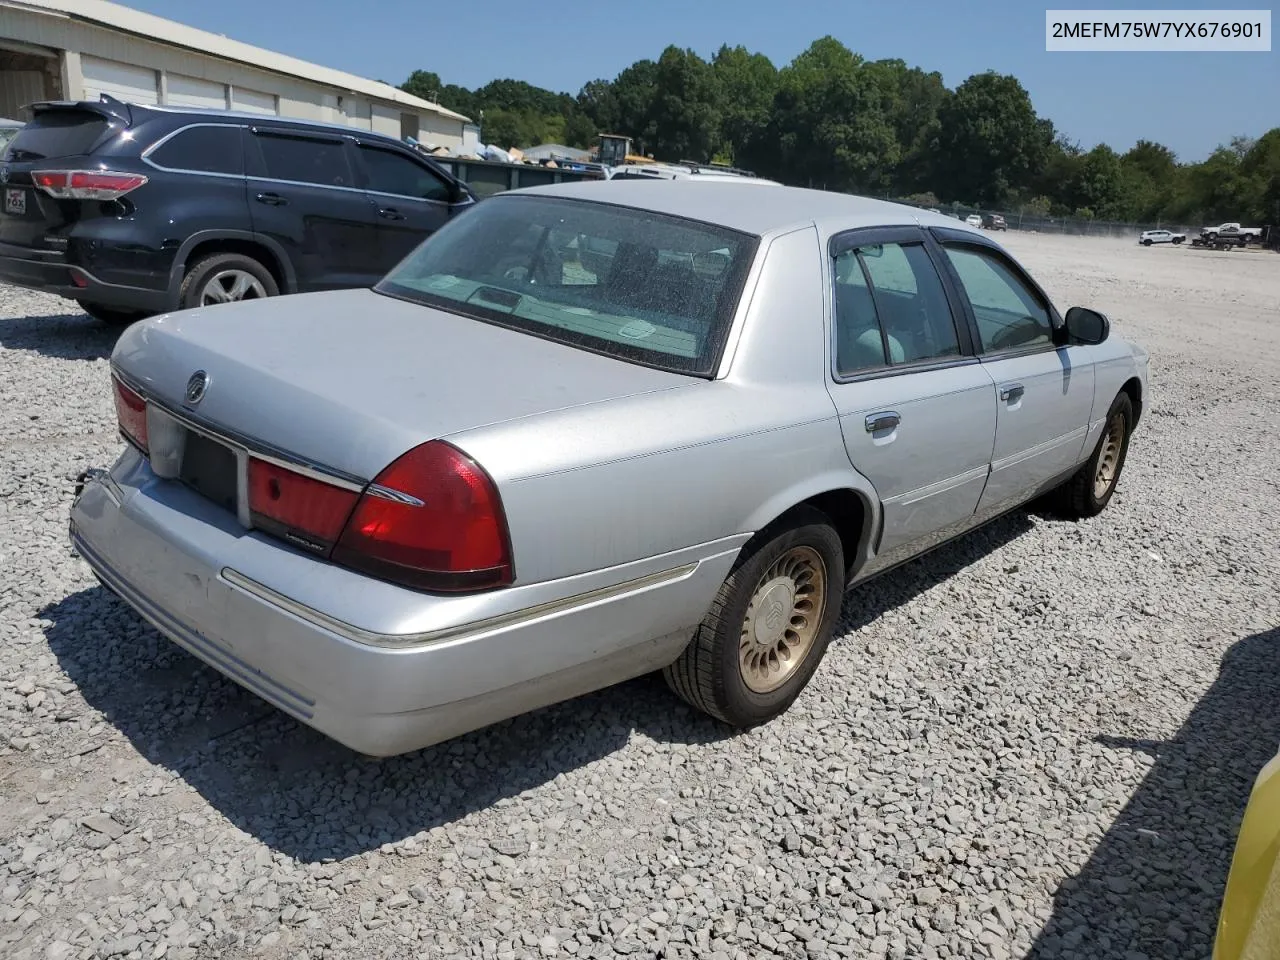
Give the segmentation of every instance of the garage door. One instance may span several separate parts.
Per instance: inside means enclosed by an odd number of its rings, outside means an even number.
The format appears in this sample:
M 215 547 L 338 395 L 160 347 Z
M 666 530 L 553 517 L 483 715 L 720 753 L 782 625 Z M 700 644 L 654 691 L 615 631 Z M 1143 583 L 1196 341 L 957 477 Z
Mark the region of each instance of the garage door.
M 214 109 L 225 109 L 227 104 L 225 85 L 215 82 L 169 73 L 167 77 L 166 101 L 170 105 Z
M 96 100 L 103 92 L 121 101 L 143 104 L 156 104 L 158 100 L 157 74 L 154 70 L 117 62 L 82 56 L 81 60 L 86 100 Z
M 272 94 L 263 93 L 238 87 L 233 87 L 232 97 L 233 109 L 240 111 L 259 114 L 274 115 L 278 114 L 276 97 Z

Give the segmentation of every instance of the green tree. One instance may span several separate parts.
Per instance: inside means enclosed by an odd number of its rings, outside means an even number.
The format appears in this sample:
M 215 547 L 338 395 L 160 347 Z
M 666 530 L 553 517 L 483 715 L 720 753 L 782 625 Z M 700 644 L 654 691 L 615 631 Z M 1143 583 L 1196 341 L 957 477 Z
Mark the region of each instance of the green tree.
M 691 50 L 669 46 L 662 54 L 657 63 L 654 78 L 654 96 L 649 116 L 654 128 L 653 149 L 657 157 L 673 161 L 686 158 L 701 161 L 710 160 L 719 139 L 719 88 L 712 66 Z
M 938 179 L 941 192 L 947 195 L 971 197 L 985 203 L 997 203 L 1029 185 L 1044 162 L 1052 139 L 1052 129 L 1039 121 L 1026 91 L 1015 77 L 989 72 L 972 76 L 962 83 L 940 108 Z
M 771 164 L 774 174 L 800 184 L 830 189 L 878 192 L 887 189 L 889 176 L 902 154 L 882 101 L 882 91 L 873 72 L 862 68 L 865 61 L 829 35 L 815 42 L 779 72 L 779 87 L 767 136 L 774 152 Z
M 949 94 L 939 73 L 927 73 L 918 68 L 908 67 L 903 60 L 879 60 L 864 67 L 875 79 L 879 92 L 879 103 L 893 128 L 899 151 L 897 167 L 888 178 L 896 192 L 905 193 L 928 186 L 932 180 L 940 128 L 939 111 Z
M 616 129 L 601 131 L 628 135 L 635 139 L 641 148 L 652 145 L 656 137 L 657 128 L 652 115 L 656 96 L 657 66 L 655 61 L 645 59 L 636 62 L 622 71 L 612 84 L 616 107 Z
M 441 78 L 434 72 L 415 69 L 399 88 L 405 92 L 425 100 L 434 101 L 442 88 Z
M 758 152 L 759 140 L 768 123 L 771 109 L 778 86 L 778 73 L 772 62 L 763 54 L 751 53 L 741 46 L 731 47 L 723 45 L 712 58 L 712 70 L 719 88 L 720 134 L 719 155 L 735 163 L 750 163 L 754 153 Z
M 1106 219 L 1118 216 L 1121 197 L 1122 173 L 1120 158 L 1109 146 L 1099 145 L 1084 155 L 1075 176 L 1068 188 L 1075 206 L 1091 210 L 1091 215 Z

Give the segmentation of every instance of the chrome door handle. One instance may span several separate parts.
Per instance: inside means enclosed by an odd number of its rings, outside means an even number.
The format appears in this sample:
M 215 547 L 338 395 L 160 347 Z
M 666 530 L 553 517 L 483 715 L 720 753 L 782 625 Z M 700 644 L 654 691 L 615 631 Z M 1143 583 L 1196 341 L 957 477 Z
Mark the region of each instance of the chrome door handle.
M 1001 386 L 999 393 L 1000 399 L 1004 401 L 1014 401 L 1022 397 L 1024 393 L 1024 388 L 1022 384 L 1013 383 Z
M 868 415 L 865 419 L 865 428 L 868 433 L 873 433 L 896 428 L 902 420 L 897 412 L 887 411 Z

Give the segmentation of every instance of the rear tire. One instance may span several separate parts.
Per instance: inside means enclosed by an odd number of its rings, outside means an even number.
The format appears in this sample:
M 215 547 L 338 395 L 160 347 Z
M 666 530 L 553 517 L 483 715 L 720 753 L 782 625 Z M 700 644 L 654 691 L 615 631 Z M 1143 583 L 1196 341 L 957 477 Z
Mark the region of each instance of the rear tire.
M 270 272 L 263 264 L 249 256 L 237 253 L 217 253 L 203 257 L 190 266 L 181 285 L 179 296 L 179 308 L 184 309 L 275 296 L 279 293 L 278 285 Z
M 1142 240 L 1142 245 L 1147 246 L 1151 246 L 1153 243 L 1153 241 L 1149 239 Z
M 785 711 L 806 686 L 825 653 L 844 593 L 845 571 L 841 540 L 825 514 L 812 508 L 802 508 L 775 527 L 760 532 L 721 586 L 707 615 L 678 659 L 663 670 L 665 681 L 677 695 L 701 711 L 737 727 L 747 728 L 767 722 Z
M 134 311 L 107 307 L 96 304 L 77 301 L 78 305 L 91 317 L 105 324 L 113 326 L 125 326 L 145 317 L 147 313 L 140 311 Z
M 1102 434 L 1092 455 L 1069 480 L 1057 490 L 1057 506 L 1064 515 L 1077 519 L 1096 516 L 1107 506 L 1118 484 L 1127 454 L 1129 439 L 1134 423 L 1134 414 L 1132 402 L 1128 394 L 1122 391 L 1115 398 L 1105 421 Z

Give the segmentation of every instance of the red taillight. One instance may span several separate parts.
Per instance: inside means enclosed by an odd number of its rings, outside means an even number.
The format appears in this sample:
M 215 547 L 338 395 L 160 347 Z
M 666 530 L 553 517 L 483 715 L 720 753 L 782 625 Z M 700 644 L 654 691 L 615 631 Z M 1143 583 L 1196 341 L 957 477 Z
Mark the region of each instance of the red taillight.
M 62 170 L 32 171 L 33 184 L 55 198 L 89 200 L 114 200 L 145 184 L 149 179 L 142 174 L 107 171 Z
M 117 378 L 113 376 L 115 406 L 120 430 L 145 453 L 148 449 L 148 442 L 145 400 L 137 393 L 125 385 Z
M 71 270 L 70 273 L 72 284 L 79 288 L 86 288 L 88 285 L 88 280 L 83 274 L 75 270 Z
M 507 525 L 498 490 L 486 471 L 459 450 L 444 441 L 431 441 L 407 452 L 382 471 L 361 498 L 332 554 L 334 561 L 388 580 L 428 591 L 465 591 L 511 584 L 513 572 Z
M 314 551 L 327 554 L 340 535 L 360 494 L 255 458 L 250 458 L 248 466 L 249 507 L 254 526 Z

